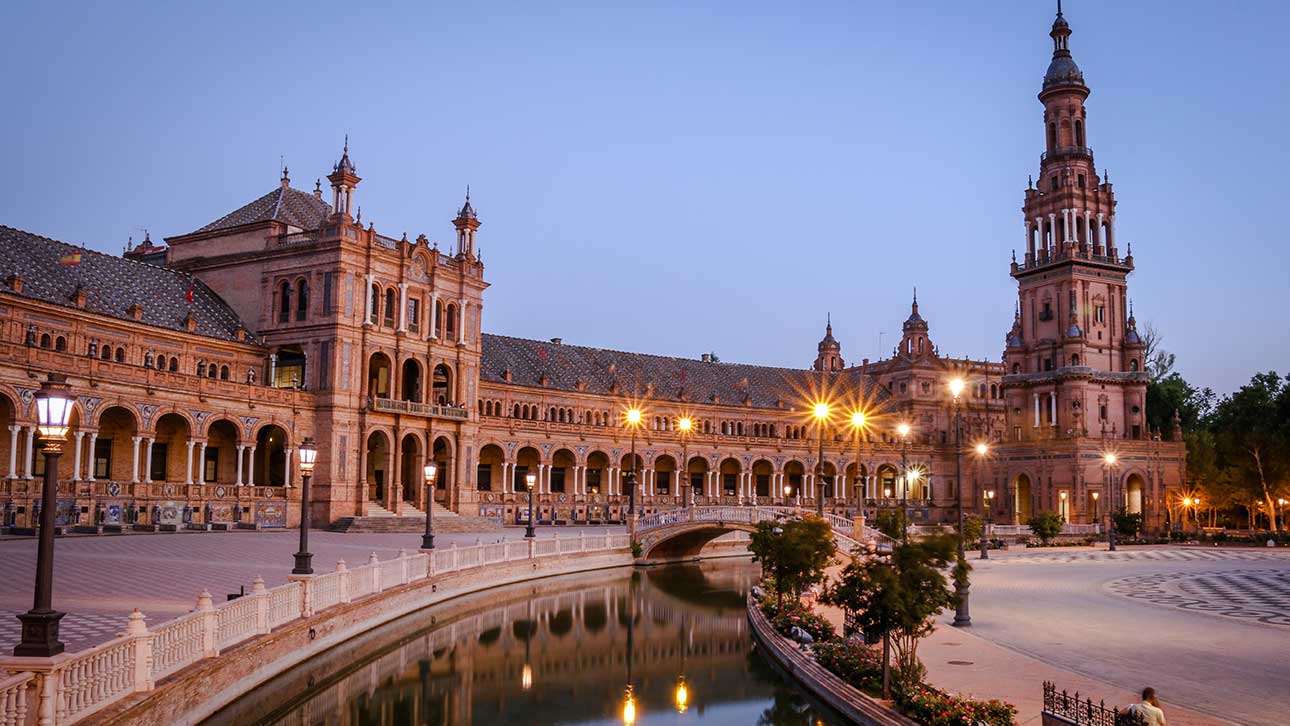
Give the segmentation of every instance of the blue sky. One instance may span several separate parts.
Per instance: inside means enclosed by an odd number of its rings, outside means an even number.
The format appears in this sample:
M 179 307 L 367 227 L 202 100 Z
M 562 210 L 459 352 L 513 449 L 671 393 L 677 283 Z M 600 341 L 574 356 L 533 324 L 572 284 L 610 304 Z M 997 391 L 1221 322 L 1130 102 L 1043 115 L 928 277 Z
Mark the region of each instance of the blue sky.
M 356 199 L 379 232 L 452 240 L 450 220 L 468 182 L 483 222 L 479 242 L 487 268 L 486 331 L 606 347 L 789 366 L 809 365 L 829 311 L 848 362 L 891 352 L 914 285 L 942 353 L 998 359 L 1016 291 L 1007 273 L 1010 251 L 1022 245 L 1021 194 L 1042 150 L 1042 109 L 1035 97 L 1051 53 L 1052 4 L 1040 1 L 928 2 L 651 3 L 5 3 L 0 9 L 8 104 L 0 119 L 8 171 L 0 182 L 0 223 L 115 253 L 145 226 L 157 237 L 189 232 L 273 188 L 284 155 L 296 187 L 309 190 L 337 158 L 346 131 L 362 181 Z M 1282 313 L 1289 223 L 1284 219 L 1285 122 L 1290 109 L 1283 35 L 1290 13 L 1284 3 L 1070 0 L 1071 48 L 1090 85 L 1088 140 L 1117 188 L 1119 240 L 1132 241 L 1138 268 L 1130 287 L 1140 321 L 1154 323 L 1188 379 L 1226 393 L 1258 370 L 1287 367 L 1290 339 Z

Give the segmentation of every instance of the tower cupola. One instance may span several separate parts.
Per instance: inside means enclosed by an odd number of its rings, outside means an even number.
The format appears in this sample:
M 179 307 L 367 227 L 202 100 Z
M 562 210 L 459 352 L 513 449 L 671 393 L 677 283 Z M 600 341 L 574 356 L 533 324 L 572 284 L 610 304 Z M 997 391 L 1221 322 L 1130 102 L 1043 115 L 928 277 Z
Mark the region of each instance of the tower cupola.
M 813 370 L 833 372 L 842 370 L 846 365 L 840 354 L 840 343 L 834 338 L 831 323 L 831 315 L 826 318 L 826 333 L 817 346 L 817 357 L 813 365 Z
M 457 255 L 471 258 L 475 256 L 475 235 L 481 223 L 471 203 L 469 186 L 467 186 L 465 201 L 453 222 L 457 232 Z
M 902 325 L 903 336 L 899 349 L 900 354 L 912 357 L 919 357 L 930 354 L 934 356 L 934 349 L 928 336 L 929 326 L 927 321 L 920 315 L 916 287 L 914 289 L 910 315 Z
M 354 197 L 354 191 L 361 178 L 357 175 L 355 166 L 348 156 L 348 137 L 346 133 L 342 155 L 340 159 L 334 166 L 333 173 L 328 176 L 333 190 L 333 215 L 351 222 Z

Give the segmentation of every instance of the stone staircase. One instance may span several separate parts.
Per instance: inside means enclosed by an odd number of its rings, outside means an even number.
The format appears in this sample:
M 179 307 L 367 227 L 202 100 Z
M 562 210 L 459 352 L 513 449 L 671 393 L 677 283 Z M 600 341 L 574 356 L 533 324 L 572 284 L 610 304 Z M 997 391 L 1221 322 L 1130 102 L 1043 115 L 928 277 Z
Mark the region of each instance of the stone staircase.
M 364 533 L 423 533 L 425 525 L 425 512 L 408 502 L 400 501 L 398 514 L 374 502 L 365 502 L 363 516 L 341 518 L 330 527 L 329 531 Z M 502 526 L 492 521 L 481 517 L 460 515 L 435 502 L 433 506 L 433 526 L 435 533 L 481 533 L 502 531 Z

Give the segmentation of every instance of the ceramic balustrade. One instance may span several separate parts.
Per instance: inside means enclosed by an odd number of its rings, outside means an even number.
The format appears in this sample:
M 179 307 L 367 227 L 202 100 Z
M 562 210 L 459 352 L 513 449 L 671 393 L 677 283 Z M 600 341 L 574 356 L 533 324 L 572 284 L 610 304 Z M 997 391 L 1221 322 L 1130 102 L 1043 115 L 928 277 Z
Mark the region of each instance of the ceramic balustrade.
M 134 691 L 137 650 L 134 636 L 122 636 L 77 654 L 60 666 L 54 673 L 60 696 L 56 719 L 58 723 L 70 723 L 89 715 Z
M 202 637 L 205 625 L 203 613 L 194 612 L 161 625 L 152 632 L 152 657 L 153 679 L 159 680 L 203 658 Z
M 28 693 L 29 685 L 36 677 L 35 673 L 25 672 L 7 676 L 0 677 L 0 726 L 25 726 L 29 710 L 28 701 Z

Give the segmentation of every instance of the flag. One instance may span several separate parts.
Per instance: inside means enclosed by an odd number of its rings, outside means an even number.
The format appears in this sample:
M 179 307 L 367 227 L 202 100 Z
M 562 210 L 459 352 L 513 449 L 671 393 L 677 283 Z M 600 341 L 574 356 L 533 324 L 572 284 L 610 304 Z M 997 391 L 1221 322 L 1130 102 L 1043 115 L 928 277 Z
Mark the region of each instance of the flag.
M 78 266 L 81 262 L 81 252 L 72 252 L 62 255 L 59 259 L 60 264 L 66 266 Z
M 538 351 L 538 356 L 541 361 L 545 363 L 548 357 L 548 351 L 544 348 L 540 348 Z
M 188 304 L 192 304 L 194 300 L 194 284 L 193 279 L 194 278 L 190 277 L 189 284 L 186 294 L 186 301 Z

